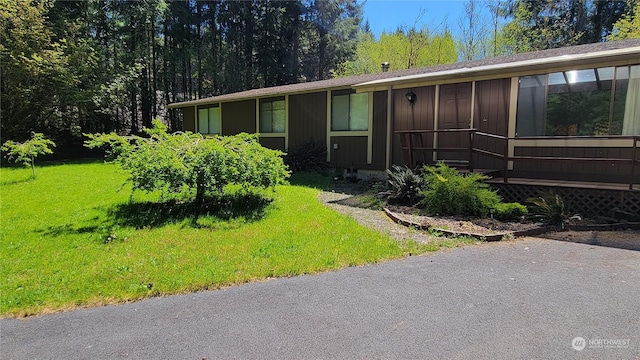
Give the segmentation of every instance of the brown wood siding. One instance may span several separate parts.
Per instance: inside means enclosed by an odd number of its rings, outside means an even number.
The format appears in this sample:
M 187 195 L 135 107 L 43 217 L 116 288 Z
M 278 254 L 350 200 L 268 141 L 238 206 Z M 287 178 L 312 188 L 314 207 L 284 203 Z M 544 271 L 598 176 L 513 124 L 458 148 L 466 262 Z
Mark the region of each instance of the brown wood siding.
M 230 102 L 221 104 L 222 135 L 234 135 L 242 132 L 251 133 L 256 133 L 256 104 L 255 100 L 246 100 L 244 101 Z
M 472 83 L 468 82 L 467 83 L 447 84 L 440 86 L 438 118 L 438 129 L 462 129 L 470 127 L 471 117 L 471 105 Z M 440 133 L 438 136 L 438 148 L 464 148 L 469 146 L 469 135 L 466 133 Z M 438 160 L 459 160 L 468 158 L 468 154 L 463 152 L 454 152 L 438 151 Z
M 331 142 L 331 165 L 341 168 L 348 168 L 352 167 L 358 169 L 373 169 L 374 167 L 367 164 L 367 136 L 333 136 L 330 138 Z M 338 150 L 334 149 L 333 144 L 338 144 Z
M 285 150 L 285 141 L 284 137 L 263 137 L 259 139 L 259 141 L 261 145 L 267 148 L 279 150 L 284 152 Z
M 318 92 L 314 93 L 294 95 L 289 96 L 289 148 L 295 148 L 311 141 L 320 141 L 326 144 L 327 118 L 327 97 L 326 92 Z
M 372 162 L 371 166 L 382 171 L 386 168 L 386 135 L 387 113 L 387 91 L 379 91 L 373 93 L 373 117 L 372 140 Z
M 184 107 L 186 108 L 182 108 L 183 120 L 182 130 L 185 131 L 196 132 L 196 119 L 194 107 Z
M 510 95 L 511 79 L 495 79 L 497 80 L 476 81 L 474 109 L 474 127 L 481 132 L 503 136 L 508 134 L 509 105 Z M 476 136 L 474 139 L 474 147 L 484 150 L 496 153 L 503 154 L 504 150 L 505 141 L 484 136 Z M 474 154 L 474 167 L 488 169 L 501 169 L 503 166 L 503 162 L 496 158 L 478 154 Z
M 412 92 L 416 94 L 416 100 L 413 105 L 409 103 L 406 97 L 407 89 L 394 90 L 392 95 L 393 107 L 393 131 L 408 130 L 432 130 L 434 127 L 435 101 L 435 86 L 430 86 L 411 89 Z M 403 141 L 399 135 L 393 134 L 392 164 L 404 164 L 408 154 L 404 153 L 401 148 Z M 433 147 L 433 134 L 424 134 L 422 135 L 414 135 L 412 141 L 415 146 L 429 147 Z M 432 161 L 432 152 L 414 153 L 415 162 L 420 163 L 428 163 Z
M 630 178 L 630 165 L 616 162 L 583 162 L 569 161 L 565 162 L 555 161 L 515 161 L 513 170 L 509 176 L 532 178 L 562 180 L 629 183 Z M 515 147 L 514 155 L 521 156 L 568 157 L 615 158 L 624 159 L 631 159 L 633 148 L 605 147 Z M 640 184 L 640 166 L 636 166 L 635 177 L 635 182 Z

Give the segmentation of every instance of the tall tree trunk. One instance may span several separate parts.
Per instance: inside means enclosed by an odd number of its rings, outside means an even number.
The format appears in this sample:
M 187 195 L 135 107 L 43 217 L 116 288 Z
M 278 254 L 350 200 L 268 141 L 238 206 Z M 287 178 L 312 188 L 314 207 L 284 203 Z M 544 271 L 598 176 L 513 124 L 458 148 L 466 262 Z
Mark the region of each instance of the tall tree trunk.
M 326 59 L 326 50 L 328 43 L 327 36 L 327 31 L 318 26 L 318 32 L 320 40 L 318 50 L 318 76 L 316 80 L 324 80 L 324 70 Z
M 158 70 L 157 66 L 156 43 L 155 39 L 156 33 L 156 29 L 155 18 L 152 17 L 151 34 L 152 70 L 152 75 L 151 79 L 152 83 L 152 115 L 155 119 L 158 115 L 158 102 L 157 95 L 158 91 L 157 82 Z
M 196 46 L 197 58 L 197 71 L 198 75 L 197 82 L 196 98 L 200 98 L 202 95 L 203 80 L 202 65 L 202 33 L 201 29 L 202 23 L 202 12 L 201 8 L 202 4 L 201 2 L 196 2 L 196 32 L 197 38 L 195 42 Z

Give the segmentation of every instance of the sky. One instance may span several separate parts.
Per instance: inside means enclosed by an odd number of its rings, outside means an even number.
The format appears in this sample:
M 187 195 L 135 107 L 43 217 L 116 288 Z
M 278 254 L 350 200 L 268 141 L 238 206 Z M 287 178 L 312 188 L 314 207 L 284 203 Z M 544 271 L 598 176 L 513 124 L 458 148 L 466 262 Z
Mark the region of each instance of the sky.
M 400 26 L 413 27 L 414 23 L 423 10 L 424 13 L 416 25 L 418 29 L 425 25 L 432 31 L 439 32 L 448 24 L 449 29 L 454 36 L 459 33 L 458 20 L 464 12 L 464 0 L 367 0 L 364 4 L 364 20 L 369 20 L 370 26 L 374 34 L 378 37 L 382 31 L 393 32 Z

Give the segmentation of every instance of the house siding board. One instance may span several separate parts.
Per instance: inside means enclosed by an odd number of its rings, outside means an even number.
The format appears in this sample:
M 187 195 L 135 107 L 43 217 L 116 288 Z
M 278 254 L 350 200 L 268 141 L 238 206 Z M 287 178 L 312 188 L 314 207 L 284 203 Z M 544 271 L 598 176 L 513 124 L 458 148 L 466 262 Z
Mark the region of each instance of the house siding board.
M 186 107 L 188 108 L 183 108 L 183 121 L 182 130 L 185 131 L 196 132 L 196 119 L 194 107 Z
M 289 147 L 294 148 L 298 147 L 311 141 L 311 140 L 326 143 L 327 99 L 326 92 L 310 93 L 289 96 Z
M 559 161 L 555 162 L 543 161 L 515 161 L 513 170 L 509 175 L 515 177 L 577 181 L 628 183 L 630 178 L 630 165 L 616 162 L 591 162 Z M 633 150 L 629 148 L 607 147 L 516 147 L 513 155 L 520 156 L 571 157 L 631 159 Z M 634 177 L 636 183 L 640 182 L 640 166 L 636 166 Z
M 382 170 L 386 168 L 386 135 L 387 113 L 387 91 L 379 91 L 373 93 L 373 117 L 372 140 L 372 163 L 371 165 L 377 169 Z
M 371 169 L 375 169 L 374 166 L 367 164 L 367 145 L 368 141 L 366 136 L 331 136 L 331 144 L 338 144 L 338 150 L 331 148 L 331 164 L 339 168 Z
M 282 137 L 272 137 L 264 138 L 264 137 L 259 139 L 259 143 L 263 146 L 267 148 L 272 149 L 283 151 L 285 151 L 285 139 Z
M 256 133 L 256 100 L 245 100 L 243 101 L 231 102 L 222 104 L 221 114 L 222 128 L 222 135 L 235 135 L 242 132 L 251 133 Z
M 416 95 L 416 100 L 413 105 L 409 103 L 406 97 L 407 90 L 394 90 L 392 98 L 393 104 L 393 131 L 410 130 L 434 130 L 435 100 L 435 86 L 429 86 L 411 89 Z M 400 134 L 394 134 L 392 148 L 392 164 L 404 164 L 408 156 L 407 152 L 402 150 L 402 146 L 407 141 L 406 138 L 402 139 Z M 412 144 L 415 146 L 426 147 L 433 148 L 433 134 L 412 135 Z M 432 152 L 422 151 L 414 153 L 414 162 L 427 164 L 432 162 Z

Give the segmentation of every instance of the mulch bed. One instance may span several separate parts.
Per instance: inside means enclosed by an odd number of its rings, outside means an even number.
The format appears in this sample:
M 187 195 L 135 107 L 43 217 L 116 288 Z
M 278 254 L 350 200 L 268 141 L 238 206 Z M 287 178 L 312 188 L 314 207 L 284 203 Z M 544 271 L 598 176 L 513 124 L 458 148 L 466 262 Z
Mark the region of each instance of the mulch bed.
M 386 215 L 395 222 L 412 228 L 440 233 L 446 236 L 468 236 L 487 241 L 498 241 L 504 238 L 524 236 L 535 236 L 560 230 L 553 226 L 549 226 L 539 222 L 524 221 L 520 222 L 509 222 L 501 221 L 490 218 L 483 218 L 456 216 L 455 217 L 427 216 L 420 213 L 420 209 L 413 207 L 387 204 L 383 209 Z M 640 222 L 616 222 L 589 219 L 571 219 L 565 225 L 565 230 L 571 231 L 590 232 L 640 230 Z M 379 209 L 382 204 L 370 203 L 370 197 L 362 197 L 366 189 L 350 183 L 334 183 L 332 192 L 344 194 L 338 199 L 332 199 L 332 203 L 367 209 Z

